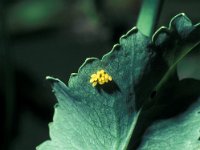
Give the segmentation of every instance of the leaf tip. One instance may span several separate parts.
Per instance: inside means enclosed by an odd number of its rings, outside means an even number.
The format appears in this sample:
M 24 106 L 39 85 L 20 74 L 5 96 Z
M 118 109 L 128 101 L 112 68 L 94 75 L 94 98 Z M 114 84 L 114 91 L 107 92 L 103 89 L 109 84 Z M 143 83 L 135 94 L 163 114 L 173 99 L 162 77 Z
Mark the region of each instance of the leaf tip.
M 152 41 L 155 46 L 159 46 L 162 45 L 167 42 L 170 38 L 170 31 L 167 27 L 163 26 L 161 27 L 156 31 L 152 37 Z
M 98 58 L 94 57 L 90 57 L 92 58 L 87 58 L 81 66 L 78 71 L 78 73 L 79 73 L 81 69 L 85 66 L 90 63 L 94 63 L 93 62 L 98 60 Z
M 134 27 L 131 29 L 125 34 L 121 36 L 119 42 L 120 40 L 120 44 L 122 40 L 128 38 L 129 36 L 138 32 L 138 28 L 136 27 Z
M 49 76 L 46 76 L 46 80 L 50 81 L 50 83 L 59 82 L 59 79 Z
M 194 27 L 191 20 L 188 18 L 186 14 L 182 13 L 179 14 L 172 18 L 172 20 L 170 22 L 169 27 L 170 29 L 174 29 L 175 30 L 177 35 L 182 39 L 184 39 L 188 37 L 188 36 L 194 28 Z

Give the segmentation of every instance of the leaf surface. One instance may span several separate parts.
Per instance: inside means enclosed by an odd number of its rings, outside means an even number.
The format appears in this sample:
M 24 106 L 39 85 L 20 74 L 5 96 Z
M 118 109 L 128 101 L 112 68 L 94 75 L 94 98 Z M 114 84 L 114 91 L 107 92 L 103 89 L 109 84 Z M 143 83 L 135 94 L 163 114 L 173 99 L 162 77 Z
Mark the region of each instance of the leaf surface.
M 58 105 L 56 105 L 53 123 L 50 124 L 50 134 L 51 140 L 44 143 L 38 147 L 39 150 L 43 150 L 60 149 L 58 150 L 69 149 L 98 150 L 125 149 L 128 143 L 133 129 L 136 122 L 139 111 L 136 111 L 134 103 L 135 103 L 134 83 L 138 82 L 141 75 L 144 71 L 146 65 L 152 56 L 152 52 L 148 48 L 149 39 L 142 34 L 135 28 L 120 38 L 120 44 L 115 45 L 112 51 L 104 56 L 101 60 L 95 58 L 87 59 L 85 63 L 80 68 L 77 74 L 72 74 L 67 86 L 59 80 L 51 77 L 46 78 L 51 81 L 54 92 L 58 101 Z M 92 85 L 89 81 L 92 74 L 101 69 L 104 69 L 108 74 L 112 76 L 113 81 L 102 86 L 94 87 Z
M 136 89 L 136 101 L 143 102 L 142 104 L 143 106 L 140 113 L 134 130 L 132 135 L 130 144 L 129 149 L 135 149 L 139 145 L 143 135 L 145 131 L 153 122 L 159 118 L 171 117 L 179 113 L 183 112 L 186 107 L 190 105 L 194 101 L 188 99 L 194 99 L 200 96 L 200 83 L 196 80 L 189 79 L 185 80 L 179 80 L 177 73 L 177 66 L 187 55 L 200 48 L 200 35 L 199 24 L 193 25 L 188 17 L 186 17 L 183 13 L 174 17 L 171 21 L 168 28 L 166 27 L 162 27 L 154 34 L 152 42 L 153 42 L 153 47 L 157 53 L 158 57 L 160 53 L 160 55 L 166 64 L 165 68 L 163 68 L 163 72 L 158 69 L 159 65 L 152 63 L 150 65 L 150 70 L 147 75 L 142 78 L 140 83 Z
M 80 67 L 78 73 L 72 74 L 67 85 L 58 79 L 51 77 L 46 77 L 52 84 L 53 91 L 59 103 L 55 107 L 55 112 L 53 122 L 49 125 L 50 129 L 50 136 L 51 140 L 45 142 L 36 148 L 39 150 L 61 150 L 65 149 L 76 150 L 114 150 L 135 149 L 148 126 L 161 114 L 169 107 L 174 104 L 178 105 L 181 99 L 185 96 L 190 96 L 195 93 L 190 91 L 177 96 L 174 94 L 169 101 L 164 97 L 170 93 L 170 88 L 175 91 L 179 91 L 188 85 L 193 85 L 194 81 L 188 80 L 183 82 L 179 81 L 176 71 L 178 62 L 195 48 L 199 43 L 199 25 L 192 25 L 191 21 L 182 13 L 173 18 L 170 24 L 169 28 L 161 28 L 155 33 L 152 41 L 135 28 L 131 30 L 125 35 L 120 38 L 119 44 L 115 45 L 111 51 L 100 59 L 94 58 L 87 59 L 84 64 Z M 113 81 L 102 85 L 93 86 L 90 82 L 90 76 L 102 69 L 112 77 Z
M 166 150 L 180 150 L 184 149 L 191 150 L 199 150 L 200 148 L 200 140 L 199 142 L 200 134 L 200 99 L 198 99 L 195 103 L 188 108 L 185 112 L 175 117 L 165 120 L 160 120 L 154 123 L 146 132 L 144 136 L 143 141 L 138 149 L 139 150 L 161 150 L 159 149 Z

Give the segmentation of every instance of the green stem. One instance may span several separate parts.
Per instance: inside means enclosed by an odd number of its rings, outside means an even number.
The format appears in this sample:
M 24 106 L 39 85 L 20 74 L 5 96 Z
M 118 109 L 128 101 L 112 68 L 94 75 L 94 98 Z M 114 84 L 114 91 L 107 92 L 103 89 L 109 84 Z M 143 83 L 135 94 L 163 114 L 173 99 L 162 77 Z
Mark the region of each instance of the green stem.
M 143 0 L 141 7 L 140 13 L 138 18 L 137 25 L 138 29 L 144 34 L 148 36 L 151 36 L 154 31 L 156 27 L 157 23 L 160 13 L 162 6 L 164 0 Z

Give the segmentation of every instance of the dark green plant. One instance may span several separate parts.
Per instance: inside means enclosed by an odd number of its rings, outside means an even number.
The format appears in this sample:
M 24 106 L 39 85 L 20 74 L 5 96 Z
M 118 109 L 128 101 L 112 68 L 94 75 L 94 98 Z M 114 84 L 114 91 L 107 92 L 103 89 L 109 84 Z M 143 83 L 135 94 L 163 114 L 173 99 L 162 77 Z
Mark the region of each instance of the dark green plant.
M 152 38 L 143 35 L 136 27 L 132 29 L 125 35 L 120 38 L 120 42 L 114 46 L 111 52 L 103 56 L 101 60 L 96 58 L 90 58 L 86 60 L 77 73 L 71 75 L 67 85 L 58 79 L 51 77 L 46 77 L 52 84 L 53 91 L 59 103 L 55 107 L 55 112 L 53 122 L 49 125 L 50 129 L 50 139 L 36 148 L 39 150 L 120 150 L 128 149 L 151 150 L 172 150 L 180 150 L 184 149 L 191 150 L 196 150 L 200 148 L 200 141 L 198 140 L 200 136 L 200 115 L 199 111 L 200 107 L 200 100 L 197 99 L 200 95 L 200 81 L 187 78 L 180 80 L 177 75 L 177 64 L 188 54 L 200 48 L 200 24 L 192 25 L 191 21 L 183 14 L 179 14 L 172 19 L 168 27 L 162 27 L 155 32 Z M 94 86 L 90 83 L 91 75 L 95 73 L 102 69 L 112 77 L 112 81 Z

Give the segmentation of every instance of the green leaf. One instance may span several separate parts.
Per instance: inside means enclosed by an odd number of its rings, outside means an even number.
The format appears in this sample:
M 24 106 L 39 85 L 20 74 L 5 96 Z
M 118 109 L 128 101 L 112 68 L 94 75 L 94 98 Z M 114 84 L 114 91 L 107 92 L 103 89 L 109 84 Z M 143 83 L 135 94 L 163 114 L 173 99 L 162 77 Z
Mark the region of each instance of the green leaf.
M 48 141 L 38 147 L 38 150 L 65 149 L 101 150 L 122 149 L 126 148 L 135 125 L 139 111 L 136 111 L 134 104 L 135 103 L 134 84 L 138 82 L 141 75 L 144 71 L 145 67 L 152 56 L 152 52 L 147 47 L 149 40 L 135 28 L 134 28 L 120 39 L 120 44 L 115 45 L 112 51 L 104 56 L 101 60 L 95 58 L 87 59 L 85 63 L 80 68 L 77 74 L 72 74 L 67 86 L 62 82 L 51 77 L 46 78 L 52 82 L 53 90 L 59 102 L 56 106 L 53 122 L 50 126 L 50 133 L 51 141 Z M 112 76 L 113 82 L 105 84 L 105 86 L 93 87 L 89 81 L 91 75 L 101 69 L 104 69 L 108 74 Z
M 177 64 L 181 62 L 184 57 L 193 51 L 200 49 L 200 35 L 199 24 L 188 27 L 187 28 L 188 24 L 192 24 L 190 20 L 183 13 L 174 17 L 170 23 L 169 28 L 162 27 L 154 34 L 153 39 L 153 46 L 157 52 L 158 56 L 162 57 L 166 63 L 164 67 L 162 68 L 161 64 L 156 61 L 150 64 L 150 71 L 142 77 L 140 84 L 136 87 L 136 101 L 143 106 L 141 112 L 138 117 L 137 123 L 131 139 L 130 149 L 135 149 L 140 143 L 140 141 L 145 131 L 151 124 L 155 120 L 160 117 L 172 116 L 182 111 L 182 106 L 184 108 L 189 105 L 191 101 L 190 100 L 188 104 L 188 99 L 192 98 L 199 95 L 200 91 L 200 83 L 196 81 L 190 80 L 186 80 L 187 84 L 183 81 L 179 80 L 177 74 Z M 196 89 L 192 86 L 195 85 Z M 188 87 L 191 85 L 192 88 Z M 181 100 L 182 102 L 184 105 L 181 104 Z M 156 62 L 159 64 L 154 64 Z
M 179 115 L 169 119 L 165 120 L 160 120 L 156 122 L 147 130 L 142 143 L 138 150 L 161 150 L 159 149 L 166 150 L 184 150 L 182 149 L 189 150 L 199 150 L 200 148 L 200 140 L 199 142 L 200 136 L 200 99 L 198 99 L 195 103 L 188 108 L 185 112 Z
M 107 54 L 100 60 L 96 58 L 87 59 L 85 63 L 80 68 L 77 74 L 72 74 L 67 86 L 57 78 L 47 77 L 48 80 L 51 81 L 53 90 L 59 103 L 55 107 L 55 112 L 53 122 L 49 125 L 50 129 L 50 136 L 51 140 L 45 142 L 36 148 L 39 150 L 61 150 L 65 149 L 110 150 L 123 150 L 127 148 L 135 149 L 147 127 L 159 116 L 160 112 L 165 112 L 166 108 L 172 105 L 171 101 L 168 102 L 165 97 L 169 92 L 171 88 L 175 91 L 179 91 L 189 84 L 194 85 L 192 80 L 187 80 L 187 84 L 178 80 L 176 69 L 177 64 L 181 59 L 195 48 L 199 44 L 195 37 L 199 37 L 199 26 L 190 26 L 190 22 L 184 14 L 180 14 L 173 19 L 169 28 L 165 28 L 165 30 L 156 32 L 152 41 L 135 28 L 131 30 L 125 35 L 120 38 L 120 42 L 113 47 L 112 51 Z M 90 76 L 103 68 L 112 78 L 114 81 L 95 87 L 94 88 L 90 82 Z M 196 94 L 190 91 L 182 94 L 178 98 L 172 96 L 171 100 L 179 101 L 186 95 Z
M 177 66 L 185 56 L 192 52 L 199 44 L 200 38 L 200 24 L 193 25 L 188 17 L 183 13 L 181 13 L 172 18 L 170 22 L 169 27 L 162 27 L 156 31 L 152 38 L 152 48 L 156 53 L 155 58 L 151 59 L 140 81 L 136 86 L 135 90 L 137 104 L 139 108 L 143 105 L 144 101 L 150 98 L 149 96 L 153 93 L 157 93 L 173 82 L 179 82 L 177 74 Z

